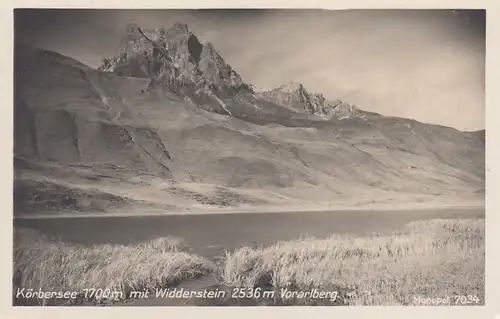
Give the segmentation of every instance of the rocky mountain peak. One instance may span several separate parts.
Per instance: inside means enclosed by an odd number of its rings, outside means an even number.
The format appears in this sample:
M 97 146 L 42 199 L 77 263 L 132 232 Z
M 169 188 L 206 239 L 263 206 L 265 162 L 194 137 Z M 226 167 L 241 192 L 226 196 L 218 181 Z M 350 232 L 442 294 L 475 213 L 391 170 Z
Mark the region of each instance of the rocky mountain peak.
M 351 104 L 339 100 L 329 101 L 320 93 L 311 93 L 301 83 L 294 81 L 290 81 L 271 90 L 262 92 L 259 92 L 259 95 L 264 98 L 275 103 L 289 107 L 300 112 L 304 112 L 323 117 L 332 118 L 349 118 L 357 115 L 357 109 Z
M 203 97 L 201 95 L 216 96 L 220 98 L 235 96 L 236 92 L 245 91 L 253 92 L 252 88 L 243 81 L 241 77 L 224 59 L 217 51 L 214 45 L 210 42 L 202 43 L 186 24 L 177 22 L 167 30 L 163 28 L 141 29 L 137 24 L 132 24 L 127 27 L 125 36 L 116 55 L 106 59 L 100 69 L 104 71 L 114 72 L 123 76 L 149 78 L 150 82 L 149 89 L 166 88 L 182 95 Z M 352 105 L 339 101 L 328 101 L 322 94 L 309 92 L 302 83 L 291 81 L 268 91 L 257 93 L 260 97 L 298 112 L 314 115 L 326 118 L 348 118 L 360 114 Z
M 163 28 L 141 29 L 138 25 L 132 24 L 127 27 L 125 39 L 121 41 L 120 48 L 116 55 L 110 58 L 105 58 L 99 70 L 114 72 L 120 75 L 134 77 L 151 78 L 152 84 L 178 89 L 179 87 L 188 86 L 195 88 L 208 87 L 214 88 L 218 92 L 230 92 L 248 87 L 237 73 L 224 60 L 216 50 L 212 43 L 203 44 L 189 28 L 187 24 L 176 22 L 168 31 Z

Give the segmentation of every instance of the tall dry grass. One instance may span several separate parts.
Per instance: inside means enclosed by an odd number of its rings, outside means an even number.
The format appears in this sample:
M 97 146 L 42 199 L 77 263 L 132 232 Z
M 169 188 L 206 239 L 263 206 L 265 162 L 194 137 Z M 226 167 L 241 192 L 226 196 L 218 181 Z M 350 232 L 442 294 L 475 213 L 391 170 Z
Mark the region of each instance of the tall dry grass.
M 14 289 L 21 288 L 30 288 L 36 291 L 67 291 L 80 293 L 85 289 L 108 289 L 115 291 L 123 292 L 123 297 L 127 297 L 131 291 L 151 290 L 155 288 L 172 286 L 185 279 L 194 278 L 214 271 L 214 267 L 201 257 L 187 252 L 181 240 L 174 238 L 160 238 L 139 244 L 127 246 L 123 245 L 98 245 L 89 247 L 50 240 L 39 233 L 31 230 L 21 229 L 16 229 L 14 243 Z
M 311 288 L 328 289 L 335 287 L 344 288 L 354 292 L 349 300 L 349 304 L 364 305 L 419 305 L 418 297 L 451 297 L 455 295 L 474 296 L 484 304 L 484 273 L 485 263 L 484 240 L 485 229 L 484 220 L 473 219 L 451 220 L 436 220 L 411 223 L 391 236 L 358 238 L 343 236 L 335 236 L 325 239 L 316 239 L 312 238 L 278 243 L 273 247 L 256 249 L 244 248 L 226 253 L 222 273 L 222 279 L 226 285 L 237 287 L 250 287 L 271 285 L 275 288 L 307 289 Z

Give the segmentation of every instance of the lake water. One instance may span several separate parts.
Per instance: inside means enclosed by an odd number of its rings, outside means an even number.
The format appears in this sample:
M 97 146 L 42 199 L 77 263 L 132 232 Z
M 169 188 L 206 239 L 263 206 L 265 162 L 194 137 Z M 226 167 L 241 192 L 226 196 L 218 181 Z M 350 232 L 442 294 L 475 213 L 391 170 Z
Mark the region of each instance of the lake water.
M 458 209 L 447 209 L 392 211 L 341 211 L 319 212 L 261 213 L 248 213 L 191 215 L 115 217 L 42 219 L 14 219 L 14 226 L 32 228 L 61 238 L 66 241 L 91 245 L 104 243 L 129 244 L 164 236 L 181 237 L 199 254 L 212 260 L 223 254 L 225 249 L 231 251 L 242 246 L 271 245 L 277 241 L 296 239 L 309 236 L 321 238 L 334 234 L 349 234 L 355 236 L 370 235 L 375 232 L 382 234 L 389 234 L 410 222 L 435 218 L 484 218 L 485 212 L 484 208 L 470 208 Z

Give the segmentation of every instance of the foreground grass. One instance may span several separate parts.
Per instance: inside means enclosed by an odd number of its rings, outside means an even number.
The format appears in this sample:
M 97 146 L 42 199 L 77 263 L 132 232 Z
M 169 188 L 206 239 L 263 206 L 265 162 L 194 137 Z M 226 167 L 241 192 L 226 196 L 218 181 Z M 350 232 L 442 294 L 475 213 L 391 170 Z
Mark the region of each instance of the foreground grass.
M 422 305 L 416 298 L 421 297 L 441 298 L 450 297 L 451 306 L 455 304 L 454 296 L 473 296 L 484 305 L 484 289 L 485 285 L 484 270 L 485 265 L 484 238 L 485 231 L 484 220 L 471 219 L 457 220 L 438 220 L 413 222 L 391 236 L 381 237 L 358 238 L 335 236 L 323 240 L 315 239 L 308 239 L 286 242 L 281 242 L 270 248 L 242 248 L 232 253 L 226 253 L 223 268 L 222 277 L 225 284 L 234 287 L 251 287 L 271 285 L 275 288 L 288 288 L 298 290 L 315 288 L 328 290 L 344 288 L 354 292 L 347 303 L 357 305 Z
M 221 275 L 223 284 L 232 287 L 247 287 L 286 288 L 297 291 L 315 288 L 326 291 L 339 290 L 354 292 L 347 300 L 350 305 L 420 305 L 419 297 L 443 298 L 450 297 L 451 304 L 455 304 L 454 296 L 470 296 L 484 304 L 484 220 L 463 219 L 459 220 L 435 220 L 412 223 L 391 236 L 358 238 L 343 236 L 334 236 L 327 239 L 305 239 L 280 243 L 268 248 L 242 248 L 226 255 L 222 263 Z M 188 252 L 182 241 L 169 237 L 129 246 L 115 245 L 81 246 L 48 239 L 36 232 L 24 229 L 16 229 L 14 251 L 14 288 L 30 288 L 34 290 L 80 292 L 91 287 L 123 292 L 125 297 L 132 291 L 151 290 L 155 288 L 172 286 L 185 279 L 193 278 L 214 272 L 214 268 L 204 259 Z
M 50 240 L 35 231 L 24 229 L 16 229 L 14 243 L 14 291 L 18 288 L 30 288 L 36 291 L 67 291 L 80 293 L 85 289 L 106 289 L 123 292 L 122 298 L 126 298 L 131 291 L 140 291 L 174 285 L 185 279 L 198 277 L 214 271 L 213 267 L 203 258 L 184 251 L 186 247 L 181 240 L 174 238 L 161 238 L 130 246 L 118 245 L 100 245 L 88 247 Z M 90 301 L 97 302 L 94 296 Z

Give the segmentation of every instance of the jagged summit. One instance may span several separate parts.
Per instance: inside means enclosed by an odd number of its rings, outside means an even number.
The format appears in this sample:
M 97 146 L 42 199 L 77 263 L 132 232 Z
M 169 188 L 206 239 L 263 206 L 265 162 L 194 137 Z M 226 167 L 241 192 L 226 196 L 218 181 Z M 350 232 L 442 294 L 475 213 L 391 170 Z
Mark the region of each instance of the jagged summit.
M 368 113 L 357 109 L 354 105 L 345 102 L 337 99 L 332 101 L 327 100 L 321 93 L 313 93 L 308 91 L 303 84 L 295 81 L 290 81 L 271 90 L 259 92 L 259 95 L 263 98 L 278 104 L 286 106 L 300 112 L 305 112 L 322 117 L 342 119 L 356 117 L 365 117 Z
M 167 30 L 163 28 L 142 29 L 134 23 L 127 26 L 125 37 L 120 44 L 117 54 L 113 57 L 104 59 L 100 70 L 114 72 L 120 75 L 133 77 L 150 78 L 153 86 L 161 85 L 176 90 L 187 86 L 197 89 L 209 87 L 213 90 L 223 94 L 237 90 L 249 88 L 235 71 L 223 59 L 211 43 L 202 44 L 197 37 L 185 23 L 177 22 Z

